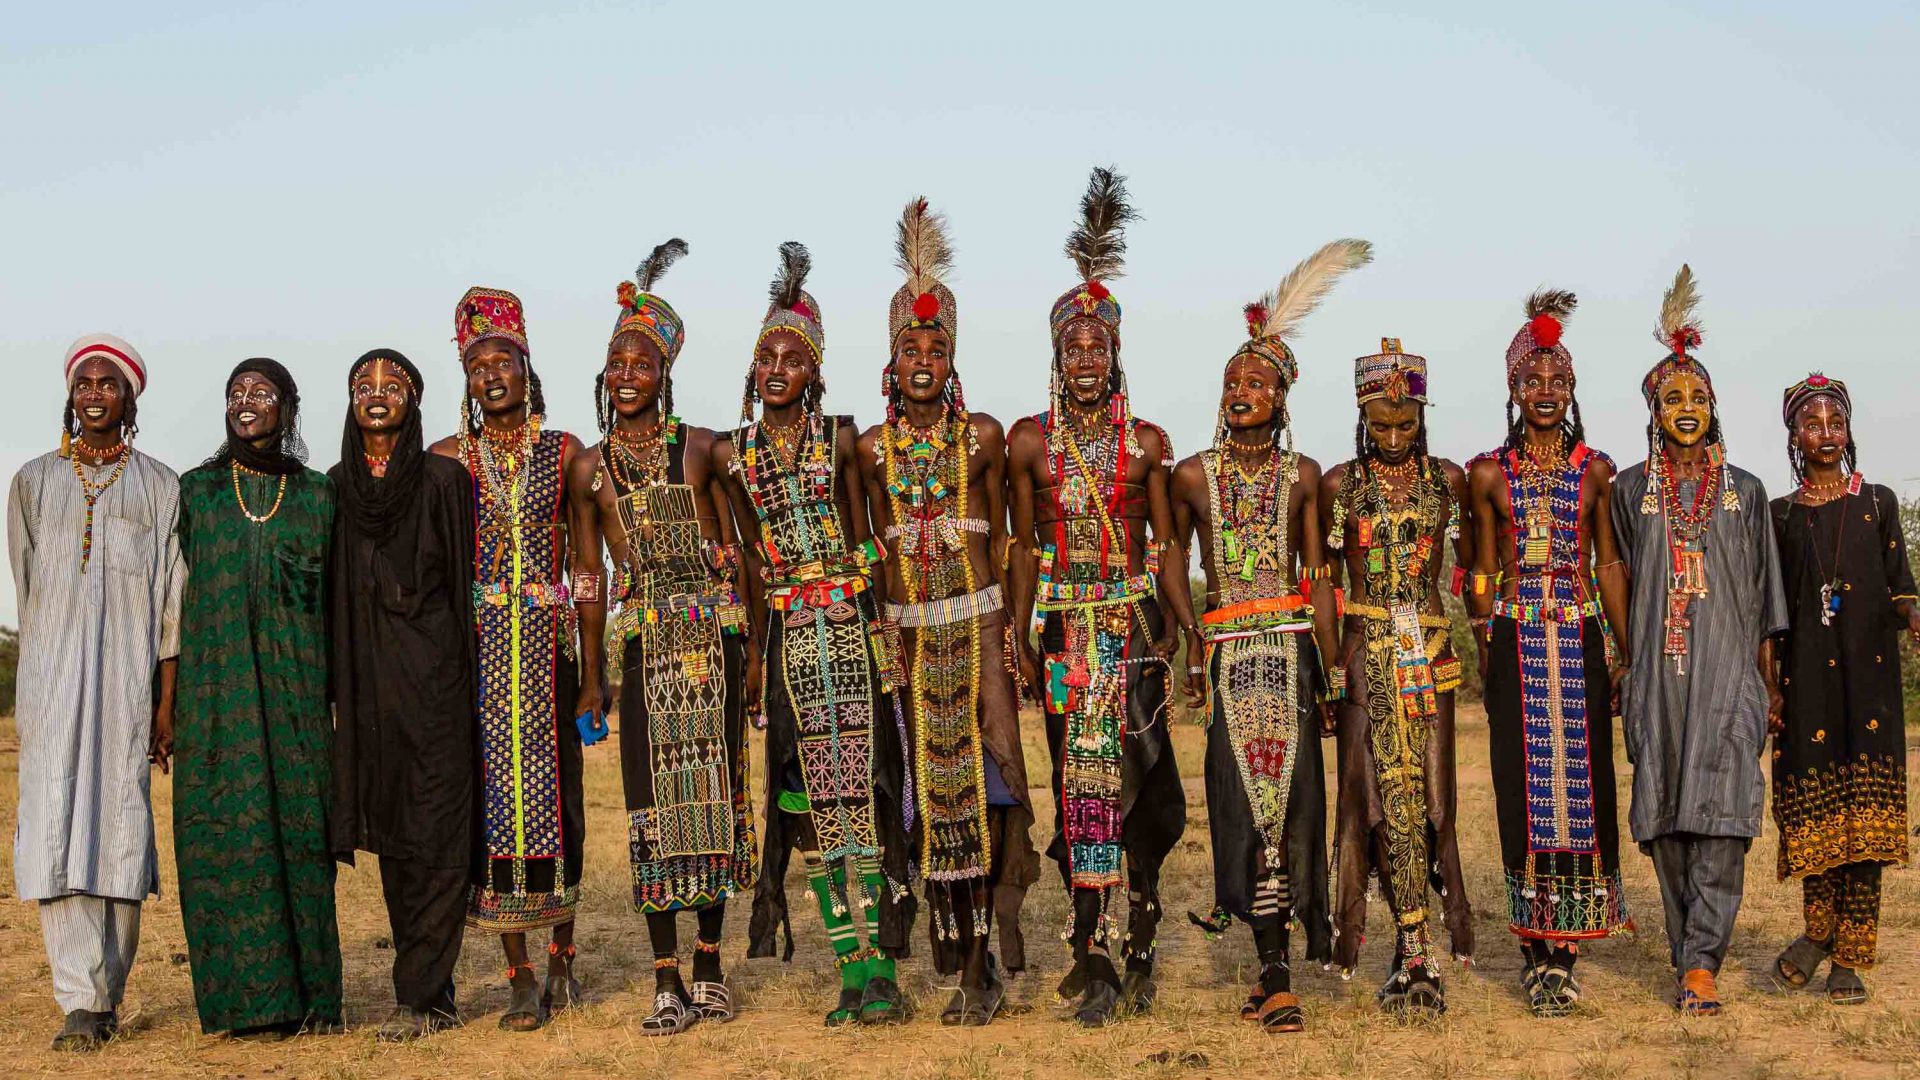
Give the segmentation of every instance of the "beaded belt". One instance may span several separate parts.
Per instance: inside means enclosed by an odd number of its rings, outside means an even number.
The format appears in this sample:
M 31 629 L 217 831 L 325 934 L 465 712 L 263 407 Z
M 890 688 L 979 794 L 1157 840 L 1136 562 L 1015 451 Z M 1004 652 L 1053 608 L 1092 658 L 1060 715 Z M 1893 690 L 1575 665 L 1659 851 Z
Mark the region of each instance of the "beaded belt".
M 1003 609 L 1003 597 L 1001 588 L 997 583 L 975 592 L 940 600 L 909 604 L 886 604 L 889 618 L 902 627 L 915 628 L 948 625 L 979 617 Z
M 989 530 L 989 524 L 985 519 L 965 518 L 946 518 L 953 528 L 961 532 L 985 535 Z M 916 535 L 923 531 L 921 524 L 917 519 L 903 523 L 889 524 L 884 533 L 886 539 L 894 540 L 904 535 L 912 534 Z
M 1557 603 L 1535 604 L 1497 599 L 1494 604 L 1493 615 L 1497 617 L 1507 617 L 1523 623 L 1577 623 L 1599 614 L 1598 602 L 1590 600 L 1579 604 Z
M 868 539 L 844 557 L 831 560 L 814 560 L 806 563 L 785 565 L 771 545 L 762 545 L 769 558 L 769 565 L 762 568 L 762 573 L 769 581 L 773 581 L 773 566 L 779 566 L 777 588 L 866 574 L 868 569 L 886 558 L 887 549 L 876 540 Z
M 1208 642 L 1228 640 L 1274 631 L 1285 632 L 1304 632 L 1312 629 L 1311 617 L 1314 611 L 1306 598 L 1296 593 L 1275 597 L 1259 598 L 1220 607 L 1201 615 L 1202 635 Z
M 1371 605 L 1348 603 L 1345 609 L 1347 615 L 1357 616 L 1372 621 L 1393 621 L 1394 615 L 1389 609 Z M 1444 615 L 1421 613 L 1417 615 L 1418 625 L 1427 628 L 1446 628 L 1450 626 L 1448 618 Z
M 1043 610 L 1064 608 L 1094 603 L 1116 603 L 1134 600 L 1153 595 L 1154 582 L 1152 574 L 1141 574 L 1116 581 L 1081 584 L 1042 582 L 1038 584 L 1036 602 Z
M 621 610 L 621 624 L 636 627 L 641 623 L 653 624 L 665 621 L 680 621 L 695 622 L 718 619 L 725 629 L 745 628 L 745 608 L 732 593 L 718 594 L 675 594 L 653 604 L 629 604 Z
M 572 594 L 565 583 L 525 583 L 521 591 L 525 607 L 534 608 L 571 606 Z M 512 592 L 511 587 L 504 583 L 485 585 L 476 582 L 473 588 L 475 605 L 505 606 L 509 604 Z
M 871 589 L 871 580 L 863 572 L 798 582 L 790 582 L 771 586 L 766 595 L 768 608 L 778 611 L 825 607 L 848 600 Z

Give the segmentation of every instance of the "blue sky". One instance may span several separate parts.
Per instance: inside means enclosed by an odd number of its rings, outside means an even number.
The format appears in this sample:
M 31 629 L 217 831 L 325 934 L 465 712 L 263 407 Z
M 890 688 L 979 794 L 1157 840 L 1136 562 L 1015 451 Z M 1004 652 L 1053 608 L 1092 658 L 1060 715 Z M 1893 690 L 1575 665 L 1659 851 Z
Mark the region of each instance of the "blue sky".
M 13 379 L 0 463 L 6 474 L 56 443 L 62 348 L 78 334 L 103 329 L 131 339 L 153 366 L 141 446 L 181 469 L 219 442 L 222 377 L 245 356 L 276 356 L 301 379 L 315 465 L 336 459 L 349 361 L 375 345 L 401 348 L 427 371 L 429 429 L 451 429 L 458 406 L 450 309 L 470 283 L 519 292 L 555 423 L 591 432 L 590 384 L 614 316 L 613 289 L 656 242 L 678 234 L 693 248 L 660 287 L 690 324 L 675 380 L 679 410 L 693 423 L 730 425 L 779 241 L 807 242 L 828 327 L 828 405 L 876 420 L 895 216 L 918 193 L 948 214 L 958 252 L 959 362 L 973 407 L 1008 418 L 1044 406 L 1047 305 L 1073 278 L 1059 251 L 1090 165 L 1113 162 L 1128 176 L 1142 220 L 1132 229 L 1123 354 L 1141 413 L 1166 424 L 1183 454 L 1210 435 L 1220 367 L 1244 333 L 1238 309 L 1326 239 L 1353 234 L 1375 242 L 1376 262 L 1347 279 L 1304 327 L 1293 410 L 1300 449 L 1329 462 L 1351 454 L 1351 361 L 1391 334 L 1433 362 L 1435 448 L 1463 458 L 1500 438 L 1503 352 L 1527 290 L 1544 283 L 1578 291 L 1583 304 L 1568 330 L 1592 441 L 1626 463 L 1644 454 L 1638 379 L 1661 352 L 1650 336 L 1661 292 L 1684 259 L 1701 279 L 1707 361 L 1717 377 L 1733 458 L 1778 490 L 1787 479 L 1778 393 L 1812 367 L 1849 380 L 1864 472 L 1916 492 L 1909 324 L 1920 285 L 1920 131 L 1907 64 L 1920 49 L 1920 17 L 1909 3 L 1151 5 L 337 4 L 325 6 L 37 5 L 12 13 L 0 38 L 0 355 Z M 12 621 L 11 582 L 0 587 L 0 621 Z

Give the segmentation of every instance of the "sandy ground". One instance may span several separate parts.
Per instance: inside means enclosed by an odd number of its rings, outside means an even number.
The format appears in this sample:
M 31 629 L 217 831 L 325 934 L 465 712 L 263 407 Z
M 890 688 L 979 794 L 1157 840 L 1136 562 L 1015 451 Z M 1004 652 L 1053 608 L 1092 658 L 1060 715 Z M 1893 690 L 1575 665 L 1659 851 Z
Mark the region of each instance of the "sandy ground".
M 744 960 L 745 904 L 730 921 L 726 953 L 741 1019 L 668 1040 L 642 1038 L 638 1023 L 651 999 L 651 956 L 642 921 L 629 908 L 617 750 L 608 743 L 588 755 L 589 851 L 579 938 L 589 1007 L 533 1035 L 505 1034 L 494 1025 L 508 998 L 497 944 L 470 934 L 457 977 L 467 1027 L 409 1047 L 376 1044 L 371 1030 L 390 1006 L 388 929 L 371 858 L 339 874 L 338 893 L 351 1033 L 267 1043 L 201 1035 L 194 1011 L 171 856 L 171 784 L 158 776 L 154 787 L 164 894 L 149 906 L 124 1011 L 126 1035 L 92 1057 L 58 1056 L 45 1048 L 59 1021 L 33 906 L 1 903 L 0 1072 L 17 1075 L 282 1077 L 739 1076 L 840 1079 L 852 1069 L 893 1078 L 1003 1078 L 1068 1076 L 1535 1077 L 1698 1076 L 1760 1078 L 1920 1076 L 1920 890 L 1910 872 L 1888 874 L 1879 968 L 1868 975 L 1873 1002 L 1853 1009 L 1830 1006 L 1816 990 L 1781 996 L 1766 989 L 1769 961 L 1798 930 L 1798 888 L 1775 882 L 1772 835 L 1754 844 L 1737 937 L 1720 983 L 1729 1008 L 1720 1018 L 1683 1019 L 1673 1014 L 1660 907 L 1649 861 L 1629 853 L 1625 872 L 1640 932 L 1593 945 L 1581 966 L 1587 1001 L 1575 1016 L 1554 1021 L 1530 1018 L 1517 988 L 1519 959 L 1503 921 L 1484 718 L 1466 708 L 1460 729 L 1461 837 L 1481 954 L 1470 970 L 1447 964 L 1450 1010 L 1441 1022 L 1405 1022 L 1379 1014 L 1371 999 L 1387 957 L 1372 944 L 1352 982 L 1315 967 L 1295 975 L 1310 1023 L 1305 1035 L 1269 1036 L 1250 1029 L 1234 1015 L 1254 972 L 1251 941 L 1243 927 L 1211 944 L 1187 925 L 1183 913 L 1211 906 L 1210 858 L 1198 767 L 1203 732 L 1182 720 L 1174 732 L 1190 798 L 1188 831 L 1169 863 L 1160 947 L 1161 998 L 1154 1015 L 1089 1033 L 1062 1021 L 1051 999 L 1067 955 L 1058 938 L 1067 905 L 1050 863 L 1024 911 L 1033 970 L 1013 982 L 1013 1011 L 985 1030 L 942 1029 L 935 1016 L 951 991 L 919 958 L 902 965 L 902 981 L 923 1014 L 905 1029 L 826 1031 L 819 1023 L 837 987 L 817 919 L 796 875 L 790 882 L 800 944 L 794 963 Z M 13 814 L 18 745 L 7 719 L 0 722 L 0 813 Z M 1037 723 L 1027 724 L 1030 775 L 1047 775 Z M 0 899 L 11 899 L 11 846 L 0 857 Z M 1042 832 L 1049 827 L 1048 799 L 1038 798 Z M 1378 943 L 1382 904 L 1371 905 Z

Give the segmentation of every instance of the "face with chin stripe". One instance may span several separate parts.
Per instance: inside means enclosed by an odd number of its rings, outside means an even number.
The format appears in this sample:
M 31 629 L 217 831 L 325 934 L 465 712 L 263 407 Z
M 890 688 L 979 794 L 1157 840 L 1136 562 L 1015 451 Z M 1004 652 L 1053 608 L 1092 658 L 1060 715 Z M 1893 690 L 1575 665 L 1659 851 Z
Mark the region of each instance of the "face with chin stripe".
M 610 345 L 604 370 L 604 382 L 617 416 L 624 419 L 634 419 L 656 405 L 663 382 L 664 365 L 657 344 L 636 330 L 621 333 Z
M 524 356 L 516 345 L 503 339 L 491 338 L 474 343 L 463 355 L 463 363 L 467 374 L 469 395 L 479 403 L 483 412 L 491 416 L 511 414 L 524 409 L 527 393 L 527 367 Z
M 951 341 L 946 332 L 936 328 L 919 328 L 903 331 L 896 342 L 894 362 L 896 375 L 901 395 L 909 402 L 926 405 L 937 403 L 945 395 L 952 374 Z

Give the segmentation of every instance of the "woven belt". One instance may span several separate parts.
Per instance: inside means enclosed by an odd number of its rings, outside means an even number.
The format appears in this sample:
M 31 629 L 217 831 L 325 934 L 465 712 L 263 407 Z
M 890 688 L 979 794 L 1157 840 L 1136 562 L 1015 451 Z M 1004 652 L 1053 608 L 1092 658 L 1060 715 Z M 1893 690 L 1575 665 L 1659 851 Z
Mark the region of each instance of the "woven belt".
M 984 535 L 989 532 L 989 524 L 986 519 L 964 518 L 951 519 L 952 526 L 962 532 Z M 908 534 L 917 534 L 923 530 L 918 519 L 908 522 L 891 524 L 886 527 L 884 534 L 886 539 L 893 540 Z
M 1051 610 L 1094 603 L 1118 603 L 1152 596 L 1154 584 L 1152 574 L 1143 574 L 1115 581 L 1082 584 L 1039 582 L 1036 596 L 1037 606 L 1042 610 Z
M 1372 621 L 1391 621 L 1393 617 L 1391 612 L 1385 608 L 1364 604 L 1348 603 L 1345 610 L 1347 615 L 1357 616 Z M 1448 618 L 1444 615 L 1421 613 L 1417 616 L 1420 626 L 1428 628 L 1446 628 L 1450 626 Z
M 913 628 L 948 625 L 979 617 L 1002 609 L 1004 605 L 1001 587 L 997 583 L 975 592 L 935 601 L 911 604 L 886 604 L 888 617 L 902 627 Z
M 553 607 L 565 607 L 571 605 L 572 593 L 564 583 L 527 583 L 522 586 L 521 596 L 525 606 L 530 608 Z M 476 583 L 473 588 L 475 605 L 506 606 L 510 603 L 513 591 L 510 586 L 503 583 L 484 585 Z
M 1313 609 L 1305 597 L 1298 594 L 1288 594 L 1278 597 L 1260 598 L 1227 605 L 1205 613 L 1201 618 L 1203 638 L 1210 643 L 1274 632 L 1305 632 L 1311 630 Z
M 1536 604 L 1496 599 L 1492 614 L 1497 617 L 1506 617 L 1522 623 L 1557 623 L 1564 624 L 1577 623 L 1600 614 L 1598 602 L 1590 600 L 1579 604 L 1558 603 Z

